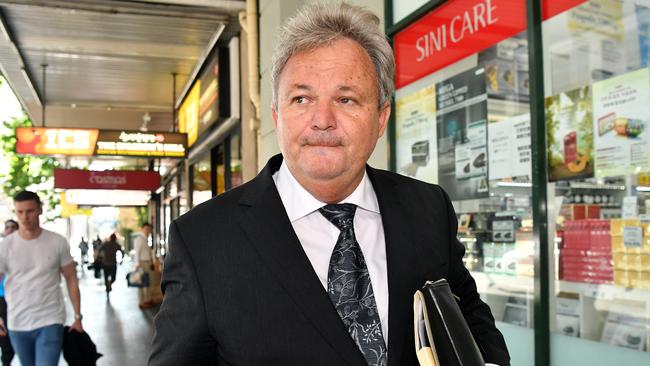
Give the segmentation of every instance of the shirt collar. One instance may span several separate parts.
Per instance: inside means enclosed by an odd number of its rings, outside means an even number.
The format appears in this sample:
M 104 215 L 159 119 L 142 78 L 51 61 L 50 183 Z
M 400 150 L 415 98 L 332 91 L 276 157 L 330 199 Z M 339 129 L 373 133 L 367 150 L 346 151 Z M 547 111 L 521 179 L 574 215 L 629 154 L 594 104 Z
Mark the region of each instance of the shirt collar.
M 286 211 L 291 222 L 293 222 L 312 213 L 327 204 L 320 201 L 303 188 L 291 173 L 284 161 L 283 161 L 279 170 L 273 176 L 274 181 Z M 351 194 L 339 203 L 351 203 L 356 205 L 360 208 L 370 212 L 379 213 L 379 207 L 376 194 L 366 171 L 361 182 Z

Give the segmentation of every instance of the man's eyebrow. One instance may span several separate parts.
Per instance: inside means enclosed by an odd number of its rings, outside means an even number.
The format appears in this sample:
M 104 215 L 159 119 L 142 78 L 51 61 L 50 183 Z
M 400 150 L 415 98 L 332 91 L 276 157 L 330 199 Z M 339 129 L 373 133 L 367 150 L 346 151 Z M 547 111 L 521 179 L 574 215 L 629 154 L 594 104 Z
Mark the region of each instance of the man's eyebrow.
M 299 83 L 295 83 L 290 86 L 289 89 L 292 90 L 298 89 L 299 90 L 305 90 L 309 91 L 313 89 L 312 87 L 306 84 Z

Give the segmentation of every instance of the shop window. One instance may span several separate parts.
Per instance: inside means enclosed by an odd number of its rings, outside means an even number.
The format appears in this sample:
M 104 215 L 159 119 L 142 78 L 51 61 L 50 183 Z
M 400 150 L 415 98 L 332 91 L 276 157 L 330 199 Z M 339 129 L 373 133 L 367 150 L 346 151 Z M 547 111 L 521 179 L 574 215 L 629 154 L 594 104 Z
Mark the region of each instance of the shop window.
M 585 357 L 585 364 L 649 364 L 650 359 L 650 199 L 650 80 L 650 2 L 629 0 L 590 0 L 544 22 L 543 27 L 546 115 L 549 181 L 549 227 L 555 239 L 555 276 L 551 314 L 554 359 L 557 364 L 582 364 L 563 361 L 563 354 L 577 351 L 585 355 L 597 354 L 601 359 L 590 363 L 590 356 Z
M 192 205 L 195 206 L 200 203 L 206 201 L 212 197 L 212 170 L 211 166 L 210 155 L 207 155 L 192 166 Z
M 241 156 L 241 133 L 235 133 L 230 138 L 230 181 L 231 183 L 230 188 L 235 188 L 243 183 L 242 171 Z
M 489 10 L 483 2 L 449 1 L 423 17 L 419 24 L 411 25 L 394 37 L 397 63 L 395 166 L 398 173 L 442 186 L 449 195 L 455 208 L 459 224 L 458 240 L 466 247 L 464 262 L 476 281 L 480 297 L 490 305 L 499 329 L 504 333 L 515 365 L 534 365 L 533 354 L 534 253 L 532 202 L 530 98 L 528 72 L 528 44 L 525 30 L 526 2 L 494 5 Z M 464 27 L 459 20 L 473 14 L 482 18 L 465 21 Z M 501 20 L 500 27 L 489 28 Z

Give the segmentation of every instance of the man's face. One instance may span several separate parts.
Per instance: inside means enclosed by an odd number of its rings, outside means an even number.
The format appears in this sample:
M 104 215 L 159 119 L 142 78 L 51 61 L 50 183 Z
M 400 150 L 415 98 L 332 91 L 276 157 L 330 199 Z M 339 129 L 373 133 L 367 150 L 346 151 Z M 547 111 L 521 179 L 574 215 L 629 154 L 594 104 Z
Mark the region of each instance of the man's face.
M 147 236 L 151 235 L 152 231 L 152 227 L 148 225 L 146 225 L 142 227 L 142 231 L 145 236 Z
M 3 231 L 4 236 L 8 236 L 9 235 L 18 229 L 17 225 L 15 223 L 11 222 L 6 222 L 4 228 L 4 233 Z
M 365 165 L 377 142 L 384 132 L 390 111 L 390 104 L 378 108 L 378 88 L 375 69 L 366 52 L 354 40 L 340 39 L 330 45 L 292 55 L 278 79 L 277 104 L 272 110 L 280 147 L 288 167 L 298 181 L 341 182 L 353 180 L 363 175 Z
M 20 201 L 14 202 L 15 213 L 17 217 L 20 226 L 26 230 L 34 230 L 38 228 L 40 224 L 39 221 L 39 217 L 42 213 L 42 208 L 37 202 L 32 200 L 26 201 Z

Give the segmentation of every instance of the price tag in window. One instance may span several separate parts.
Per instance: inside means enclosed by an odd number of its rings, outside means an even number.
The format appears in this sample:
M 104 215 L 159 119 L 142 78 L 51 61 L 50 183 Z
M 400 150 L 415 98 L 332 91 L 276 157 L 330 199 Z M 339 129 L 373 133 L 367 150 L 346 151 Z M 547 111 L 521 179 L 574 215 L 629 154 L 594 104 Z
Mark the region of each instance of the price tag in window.
M 635 218 L 638 216 L 638 212 L 637 197 L 635 196 L 627 196 L 629 197 L 624 197 L 623 201 L 622 210 L 622 218 L 626 219 L 631 218 Z
M 629 226 L 627 227 L 623 227 L 623 243 L 625 247 L 632 248 L 640 248 L 643 243 L 643 232 L 641 227 L 633 226 Z
M 594 297 L 594 298 L 610 300 L 614 298 L 614 294 L 603 286 L 596 284 L 585 284 L 583 291 L 583 295 L 589 297 Z
M 638 218 L 641 223 L 646 223 L 644 224 L 650 223 L 650 214 L 640 214 L 638 217 Z

